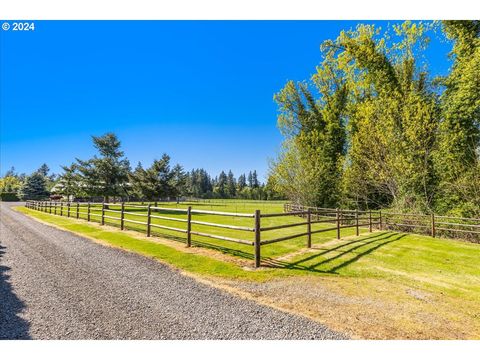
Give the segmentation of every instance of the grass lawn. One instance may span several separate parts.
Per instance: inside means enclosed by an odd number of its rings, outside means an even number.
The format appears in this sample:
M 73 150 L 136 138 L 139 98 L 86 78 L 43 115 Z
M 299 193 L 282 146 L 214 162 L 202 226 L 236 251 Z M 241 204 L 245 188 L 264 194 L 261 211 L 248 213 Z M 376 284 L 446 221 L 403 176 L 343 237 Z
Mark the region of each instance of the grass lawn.
M 45 222 L 89 237 L 107 245 L 119 247 L 158 259 L 184 271 L 190 275 L 208 281 L 213 285 L 272 306 L 302 314 L 322 322 L 334 329 L 358 338 L 430 338 L 451 339 L 480 338 L 480 245 L 453 240 L 432 238 L 427 236 L 378 231 L 370 233 L 364 229 L 360 237 L 353 236 L 354 229 L 342 230 L 342 240 L 335 240 L 335 231 L 313 235 L 313 249 L 306 249 L 304 237 L 261 247 L 266 266 L 255 271 L 251 267 L 253 250 L 251 246 L 194 237 L 194 247 L 187 249 L 184 245 L 184 235 L 167 234 L 161 238 L 147 238 L 140 233 L 129 231 L 122 232 L 112 227 L 47 214 L 19 206 L 19 211 Z M 191 203 L 193 208 L 219 211 L 250 212 L 259 207 L 264 212 L 282 212 L 281 202 L 263 203 L 225 201 L 206 203 Z M 245 218 L 216 217 L 209 215 L 194 215 L 193 219 L 249 226 L 253 226 L 253 219 Z M 278 237 L 299 229 L 291 228 L 272 232 L 269 236 Z M 219 228 L 217 233 L 232 237 L 241 237 L 234 231 Z M 288 218 L 271 218 L 263 227 Z M 293 217 L 287 221 L 298 222 L 302 219 Z M 168 226 L 178 226 L 184 223 L 169 224 L 162 222 Z M 177 204 L 167 204 L 173 208 Z

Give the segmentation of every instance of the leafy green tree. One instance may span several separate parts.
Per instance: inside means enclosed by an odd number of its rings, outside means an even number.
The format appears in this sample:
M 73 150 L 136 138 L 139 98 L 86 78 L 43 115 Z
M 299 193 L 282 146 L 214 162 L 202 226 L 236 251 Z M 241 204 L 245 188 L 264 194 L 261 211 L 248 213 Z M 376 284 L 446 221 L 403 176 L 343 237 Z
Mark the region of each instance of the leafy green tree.
M 445 91 L 442 95 L 442 120 L 440 125 L 439 140 L 436 162 L 441 179 L 440 192 L 437 197 L 437 207 L 442 212 L 452 211 L 457 214 L 464 216 L 474 215 L 479 213 L 472 210 L 476 204 L 478 209 L 478 190 L 480 186 L 478 172 L 480 137 L 480 20 L 472 21 L 444 21 L 443 29 L 449 39 L 453 41 L 453 49 L 451 54 L 453 61 L 452 70 L 444 80 Z
M 286 138 L 281 152 L 276 162 L 271 163 L 270 176 L 274 182 L 277 191 L 287 194 L 294 201 L 309 205 L 328 207 L 337 205 L 339 197 L 339 181 L 345 149 L 345 141 L 346 137 L 343 116 L 347 105 L 346 96 L 346 87 L 335 68 L 334 62 L 327 58 L 323 64 L 325 71 L 319 71 L 312 79 L 311 85 L 305 82 L 296 84 L 291 81 L 274 97 L 279 107 L 278 125 L 282 133 Z M 314 87 L 320 95 L 320 99 L 316 99 L 310 87 Z
M 2 178 L 0 178 L 0 192 L 5 193 L 16 193 L 20 188 L 22 184 L 21 180 L 16 176 L 9 175 Z

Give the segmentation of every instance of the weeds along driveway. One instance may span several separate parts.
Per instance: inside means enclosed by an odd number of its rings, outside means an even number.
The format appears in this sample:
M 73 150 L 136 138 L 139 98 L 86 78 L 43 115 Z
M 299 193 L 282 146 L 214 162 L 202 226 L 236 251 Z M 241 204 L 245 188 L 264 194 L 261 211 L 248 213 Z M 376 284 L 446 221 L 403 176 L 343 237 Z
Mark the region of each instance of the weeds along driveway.
M 325 326 L 303 317 L 290 314 L 232 295 L 198 282 L 152 259 L 125 251 L 100 245 L 81 237 L 40 223 L 11 209 L 12 204 L 2 203 L 0 217 L 0 297 L 0 338 L 7 339 L 23 338 L 42 339 L 341 339 L 345 336 L 330 330 Z

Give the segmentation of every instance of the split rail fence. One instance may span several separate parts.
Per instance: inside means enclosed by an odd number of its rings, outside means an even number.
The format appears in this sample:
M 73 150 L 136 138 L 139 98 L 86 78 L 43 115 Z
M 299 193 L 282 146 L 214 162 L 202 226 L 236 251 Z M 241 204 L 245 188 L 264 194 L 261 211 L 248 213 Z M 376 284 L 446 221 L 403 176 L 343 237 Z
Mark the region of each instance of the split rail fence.
M 344 210 L 336 212 L 310 209 L 302 210 L 291 210 L 280 213 L 263 213 L 259 210 L 255 210 L 254 213 L 239 213 L 198 210 L 191 207 L 186 208 L 169 208 L 146 205 L 137 205 L 126 203 L 92 203 L 41 201 L 26 201 L 26 207 L 51 214 L 97 222 L 103 225 L 110 220 L 118 221 L 114 225 L 119 225 L 121 230 L 125 230 L 129 223 L 145 226 L 145 232 L 148 237 L 152 235 L 152 228 L 182 233 L 186 235 L 186 246 L 190 247 L 192 243 L 192 235 L 253 246 L 255 268 L 261 265 L 261 247 L 267 245 L 302 237 L 306 237 L 306 246 L 310 248 L 312 244 L 312 235 L 319 233 L 336 230 L 336 238 L 341 239 L 341 229 L 350 228 L 355 228 L 357 237 L 361 228 L 367 228 L 371 231 L 381 223 L 381 219 L 369 212 Z M 196 220 L 195 215 L 211 215 L 235 218 L 252 218 L 252 226 L 242 226 Z M 251 235 L 243 238 L 236 238 L 224 236 L 204 231 L 199 231 L 192 229 L 192 225 L 198 225 L 209 228 L 220 228 L 240 231 Z M 300 231 L 289 235 L 261 240 L 263 233 L 295 227 L 302 227 Z M 266 224 L 262 219 L 274 218 L 290 217 L 289 221 L 285 221 L 285 224 L 277 225 Z M 164 225 L 152 222 L 152 218 L 156 221 L 179 222 L 184 223 L 184 228 Z M 304 221 L 291 222 L 293 216 L 302 216 Z M 182 214 L 185 218 L 165 216 L 164 213 L 170 214 Z M 333 225 L 316 229 L 311 228 L 316 224 Z M 131 217 L 142 217 L 144 221 L 130 219 Z M 253 240 L 246 239 L 253 234 Z
M 427 215 L 423 214 L 398 213 L 383 211 L 363 211 L 325 208 L 311 207 L 288 203 L 284 205 L 284 212 L 290 212 L 311 210 L 317 214 L 338 214 L 340 225 L 349 224 L 355 221 L 355 217 L 362 216 L 372 216 L 378 220 L 377 225 L 380 230 L 390 230 L 402 232 L 408 232 L 436 237 L 460 238 L 474 242 L 480 242 L 480 219 L 459 217 L 443 216 L 432 214 Z
M 480 241 L 480 219 L 460 218 L 432 215 L 402 214 L 377 211 L 366 211 L 307 207 L 288 203 L 284 205 L 284 213 L 263 213 L 259 210 L 249 213 L 220 212 L 194 209 L 190 206 L 186 208 L 174 208 L 124 203 L 95 203 L 36 201 L 26 201 L 26 207 L 51 214 L 97 222 L 103 225 L 107 222 L 124 230 L 131 224 L 145 226 L 146 237 L 152 236 L 152 229 L 163 231 L 176 232 L 184 234 L 187 248 L 192 246 L 192 235 L 241 244 L 253 247 L 254 259 L 254 266 L 259 267 L 261 263 L 261 247 L 267 245 L 299 238 L 305 237 L 307 247 L 312 247 L 312 235 L 330 231 L 335 232 L 337 240 L 341 238 L 341 229 L 355 228 L 355 233 L 358 237 L 361 228 L 371 232 L 375 229 L 419 233 L 433 236 L 454 234 L 458 233 L 472 241 Z M 247 219 L 250 226 L 241 226 L 233 224 L 197 220 L 203 215 L 211 215 L 223 217 Z M 217 228 L 241 232 L 245 236 L 233 237 L 216 234 L 209 230 L 200 231 L 192 228 L 192 226 L 210 229 Z M 289 228 L 301 228 L 298 232 L 288 234 L 277 237 L 264 236 L 268 233 Z M 285 217 L 284 223 L 268 224 L 268 219 Z M 170 222 L 183 223 L 184 227 L 170 226 Z M 184 217 L 165 216 L 173 213 Z M 292 219 L 299 217 L 303 220 L 292 222 Z M 315 224 L 320 224 L 320 228 L 313 228 Z M 135 227 L 135 231 L 142 231 Z

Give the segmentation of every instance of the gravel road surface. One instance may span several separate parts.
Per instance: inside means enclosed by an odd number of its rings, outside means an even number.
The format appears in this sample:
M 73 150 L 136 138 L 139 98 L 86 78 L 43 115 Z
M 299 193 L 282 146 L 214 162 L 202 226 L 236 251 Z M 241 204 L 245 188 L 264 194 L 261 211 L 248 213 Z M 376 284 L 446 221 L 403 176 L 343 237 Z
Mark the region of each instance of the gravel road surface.
M 240 298 L 198 282 L 154 260 L 120 250 L 99 245 L 89 240 L 40 223 L 12 209 L 12 204 L 1 203 L 0 210 L 0 339 L 343 339 L 343 335 L 333 332 L 323 325 L 302 317 L 289 314 Z

